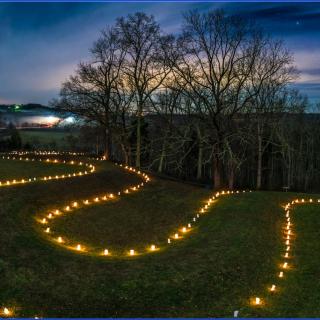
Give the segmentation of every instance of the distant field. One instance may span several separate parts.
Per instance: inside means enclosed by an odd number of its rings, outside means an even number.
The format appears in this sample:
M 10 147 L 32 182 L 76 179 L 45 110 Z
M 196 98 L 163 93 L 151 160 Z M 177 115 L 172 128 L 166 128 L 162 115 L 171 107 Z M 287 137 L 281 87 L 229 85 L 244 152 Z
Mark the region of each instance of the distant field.
M 29 143 L 31 145 L 37 148 L 64 149 L 68 148 L 68 141 L 67 137 L 72 133 L 65 131 L 56 131 L 45 129 L 41 130 L 19 130 L 22 140 L 23 144 Z

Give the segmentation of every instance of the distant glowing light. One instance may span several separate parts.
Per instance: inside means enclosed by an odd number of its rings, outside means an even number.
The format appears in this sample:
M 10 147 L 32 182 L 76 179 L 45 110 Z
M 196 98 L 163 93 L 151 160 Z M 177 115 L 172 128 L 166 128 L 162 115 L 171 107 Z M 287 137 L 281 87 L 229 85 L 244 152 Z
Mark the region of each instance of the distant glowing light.
M 66 122 L 67 124 L 71 124 L 75 122 L 75 118 L 71 116 L 66 118 L 65 117 L 64 122 Z
M 3 310 L 3 314 L 7 316 L 10 316 L 12 313 L 8 308 L 4 307 Z

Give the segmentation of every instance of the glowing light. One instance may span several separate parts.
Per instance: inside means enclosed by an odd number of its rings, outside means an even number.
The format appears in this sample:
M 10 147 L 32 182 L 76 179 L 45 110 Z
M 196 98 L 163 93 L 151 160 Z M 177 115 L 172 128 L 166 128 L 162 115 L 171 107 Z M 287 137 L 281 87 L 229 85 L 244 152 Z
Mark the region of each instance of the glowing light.
M 106 248 L 103 252 L 104 255 L 109 255 L 109 250 L 107 249 Z
M 45 232 L 48 233 L 50 233 L 50 228 L 48 228 L 50 227 L 46 228 Z
M 8 308 L 4 307 L 3 310 L 3 314 L 7 316 L 11 315 L 12 313 Z
M 171 239 L 169 237 L 167 242 L 168 242 L 169 245 L 171 243 Z
M 256 305 L 260 305 L 261 303 L 261 299 L 258 297 L 255 298 L 255 303 Z
M 283 265 L 283 267 L 284 269 L 288 267 L 288 263 L 286 261 Z
M 73 202 L 73 207 L 77 207 L 78 205 L 78 203 L 77 202 Z
M 272 285 L 270 290 L 273 291 L 275 291 L 276 287 L 275 285 Z
M 63 242 L 63 240 L 61 236 L 58 237 L 58 242 L 61 243 Z
M 179 234 L 177 232 L 174 236 L 175 239 L 178 239 L 179 238 Z
M 282 270 L 279 274 L 279 277 L 282 278 L 283 277 L 283 273 Z
M 130 249 L 129 253 L 131 256 L 135 255 L 135 251 L 132 249 Z
M 156 246 L 155 245 L 151 245 L 150 249 L 151 251 L 155 251 L 156 250 Z
M 68 211 L 70 211 L 70 206 L 66 206 L 65 210 Z
M 79 243 L 76 247 L 76 250 L 81 251 L 82 249 L 81 245 Z
M 74 117 L 71 116 L 66 118 L 65 117 L 64 122 L 67 124 L 71 124 L 75 122 L 75 121 Z
M 183 227 L 182 230 L 182 232 L 187 232 L 187 228 L 185 227 Z

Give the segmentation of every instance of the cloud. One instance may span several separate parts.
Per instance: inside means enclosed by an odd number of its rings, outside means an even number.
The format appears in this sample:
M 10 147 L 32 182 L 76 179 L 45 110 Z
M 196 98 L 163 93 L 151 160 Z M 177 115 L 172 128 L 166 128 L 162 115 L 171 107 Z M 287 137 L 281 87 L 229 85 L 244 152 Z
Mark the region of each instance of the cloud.
M 148 3 L 135 2 L 131 3 L 86 3 L 0 3 L 0 101 L 19 102 L 23 103 L 32 102 L 46 103 L 58 94 L 61 83 L 72 73 L 79 61 L 89 58 L 89 49 L 101 30 L 108 24 L 113 24 L 117 17 L 140 11 L 153 14 L 166 33 L 178 33 L 181 27 L 182 13 L 193 8 L 206 13 L 209 9 L 224 8 L 229 14 L 239 14 L 246 18 L 254 19 L 266 29 L 271 34 L 285 39 L 285 44 L 294 52 L 297 66 L 302 71 L 299 84 L 319 82 L 320 32 L 320 4 L 296 3 L 249 3 L 188 3 L 184 2 L 164 3 Z M 306 90 L 302 85 L 300 90 Z

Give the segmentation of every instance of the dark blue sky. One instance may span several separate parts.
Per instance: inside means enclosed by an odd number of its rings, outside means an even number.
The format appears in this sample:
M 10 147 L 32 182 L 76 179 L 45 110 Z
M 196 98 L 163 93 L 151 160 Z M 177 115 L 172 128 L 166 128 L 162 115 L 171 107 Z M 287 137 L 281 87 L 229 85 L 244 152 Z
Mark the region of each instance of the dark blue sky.
M 183 12 L 195 8 L 201 11 L 217 8 L 223 8 L 229 13 L 240 14 L 257 21 L 266 31 L 275 37 L 283 39 L 294 55 L 296 64 L 302 75 L 295 85 L 313 101 L 320 101 L 320 3 L 193 3 L 187 2 L 159 3 L 148 3 L 131 3 L 0 3 L 0 103 L 23 103 L 34 102 L 46 104 L 52 98 L 57 96 L 61 84 L 67 76 L 71 74 L 80 60 L 85 60 L 89 55 L 88 50 L 99 35 L 99 31 L 109 24 L 113 24 L 117 17 L 138 11 L 142 11 L 155 16 L 165 32 L 179 32 Z

